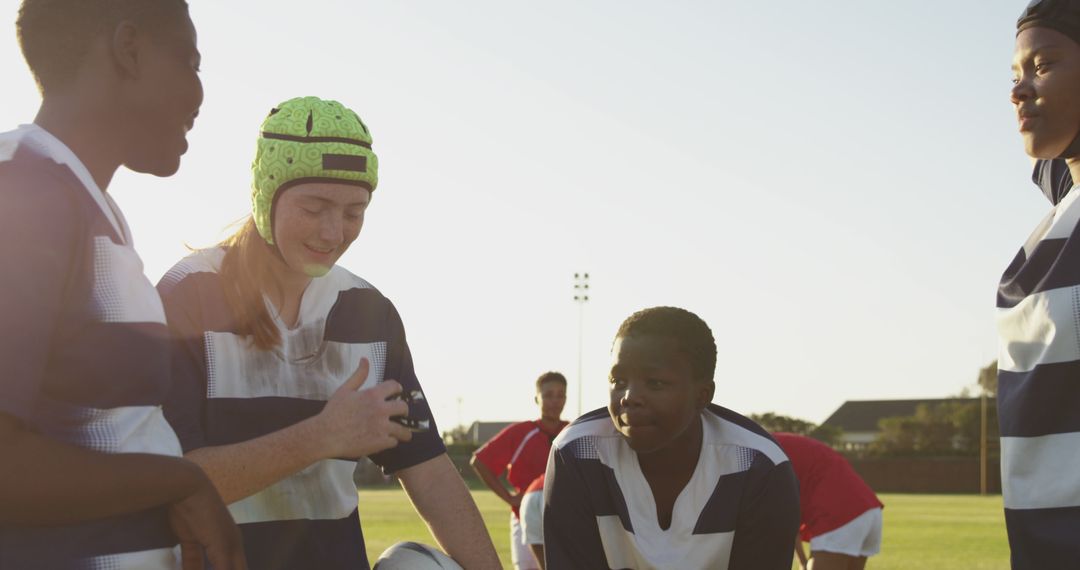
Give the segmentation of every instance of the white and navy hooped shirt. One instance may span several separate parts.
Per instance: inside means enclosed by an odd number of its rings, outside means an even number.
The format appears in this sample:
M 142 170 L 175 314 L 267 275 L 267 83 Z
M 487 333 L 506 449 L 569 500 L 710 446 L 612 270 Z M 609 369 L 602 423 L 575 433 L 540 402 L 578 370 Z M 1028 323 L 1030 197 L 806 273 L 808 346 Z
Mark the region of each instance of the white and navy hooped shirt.
M 1055 206 L 1023 246 L 1002 277 L 997 296 L 999 338 L 998 383 L 998 407 L 1001 438 L 1003 496 L 1013 569 L 1080 568 L 1080 529 L 1080 230 L 1080 193 L 1073 184 L 1064 161 L 1041 161 L 1036 167 L 1035 180 Z
M 719 406 L 709 405 L 702 414 L 703 440 L 697 469 L 675 502 L 669 529 L 659 528 L 652 492 L 639 466 L 637 455 L 616 430 L 605 407 L 578 418 L 556 439 L 546 475 L 544 521 L 545 556 L 548 568 L 662 570 L 677 568 L 681 570 L 790 570 L 799 518 L 798 484 L 787 456 L 765 430 L 751 420 Z
M 174 391 L 165 407 L 167 417 L 179 435 L 185 452 L 202 447 L 235 444 L 283 429 L 320 412 L 331 395 L 355 371 L 362 358 L 368 358 L 371 367 L 365 388 L 385 379 L 397 380 L 407 391 L 420 389 L 399 315 L 391 302 L 364 280 L 339 267 L 310 283 L 302 298 L 298 323 L 291 329 L 278 320 L 283 344 L 273 351 L 257 350 L 246 336 L 237 335 L 235 321 L 226 302 L 218 270 L 226 250 L 216 247 L 186 257 L 164 276 L 159 286 L 177 346 L 174 368 Z M 327 570 L 367 568 L 366 555 L 357 509 L 358 498 L 353 478 L 356 461 L 325 459 L 229 507 L 242 532 L 249 567 L 264 570 L 317 568 Z M 425 400 L 410 404 L 410 417 L 430 420 L 430 429 L 391 449 L 370 457 L 388 473 L 408 468 L 446 452 Z
M 162 304 L 131 244 L 130 233 L 118 208 L 97 186 L 84 165 L 63 143 L 38 126 L 28 125 L 0 135 L 0 297 L 0 360 L 4 363 L 0 389 L 0 411 L 18 418 L 35 431 L 60 441 L 107 453 L 150 453 L 180 456 L 180 443 L 160 411 L 170 386 L 169 340 Z M 0 570 L 37 568 L 122 569 L 175 568 L 174 540 L 163 508 L 81 524 L 51 528 L 0 528 Z M 70 473 L 71 485 L 78 485 L 79 473 Z

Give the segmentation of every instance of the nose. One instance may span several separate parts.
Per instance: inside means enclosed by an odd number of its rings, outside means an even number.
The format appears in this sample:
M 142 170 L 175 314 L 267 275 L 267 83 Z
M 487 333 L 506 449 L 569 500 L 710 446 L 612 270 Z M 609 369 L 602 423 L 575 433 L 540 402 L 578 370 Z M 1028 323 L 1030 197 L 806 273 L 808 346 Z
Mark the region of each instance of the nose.
M 642 402 L 641 396 L 643 392 L 642 386 L 640 384 L 633 382 L 628 382 L 620 397 L 619 403 L 624 407 L 633 407 L 640 406 Z
M 1010 92 L 1010 100 L 1013 105 L 1018 105 L 1031 99 L 1035 96 L 1034 90 L 1031 79 L 1023 74 L 1021 74 L 1016 80 Z
M 335 246 L 340 245 L 343 240 L 343 223 L 339 215 L 332 212 L 327 212 L 322 221 L 320 228 L 319 237 L 325 244 Z

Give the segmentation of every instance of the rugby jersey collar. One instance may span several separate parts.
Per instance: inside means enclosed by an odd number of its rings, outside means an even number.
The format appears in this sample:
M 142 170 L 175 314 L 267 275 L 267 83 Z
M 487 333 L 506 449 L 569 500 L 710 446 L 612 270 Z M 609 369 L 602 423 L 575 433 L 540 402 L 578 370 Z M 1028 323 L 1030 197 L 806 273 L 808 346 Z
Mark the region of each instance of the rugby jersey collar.
M 62 165 L 67 166 L 81 183 L 91 196 L 116 233 L 125 244 L 131 245 L 130 230 L 118 207 L 112 199 L 101 190 L 84 164 L 66 144 L 42 127 L 36 124 L 25 124 L 19 126 L 17 131 L 21 131 L 24 135 L 21 139 L 43 155 Z

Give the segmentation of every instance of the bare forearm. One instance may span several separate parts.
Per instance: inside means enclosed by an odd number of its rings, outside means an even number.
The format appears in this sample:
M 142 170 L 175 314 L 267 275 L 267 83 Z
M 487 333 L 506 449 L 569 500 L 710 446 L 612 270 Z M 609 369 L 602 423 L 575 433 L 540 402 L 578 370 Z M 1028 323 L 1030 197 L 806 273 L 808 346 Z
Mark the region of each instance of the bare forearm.
M 426 522 L 433 536 L 443 549 L 462 566 L 471 570 L 499 569 L 500 564 L 484 522 L 468 490 L 448 457 L 444 454 L 418 465 L 401 471 L 397 475 L 417 511 Z
M 483 483 L 506 503 L 511 504 L 513 500 L 509 491 L 498 477 L 487 468 L 483 463 L 478 460 L 474 456 L 470 463 L 470 465 L 474 471 L 480 478 Z
M 144 510 L 173 503 L 191 494 L 206 479 L 198 467 L 182 458 L 150 454 L 108 454 L 62 443 L 26 430 L 9 417 L 0 417 L 0 446 L 4 451 L 4 459 L 0 468 L 0 526 L 45 526 L 71 524 Z
M 322 450 L 314 443 L 316 439 L 311 431 L 318 428 L 309 419 L 284 429 L 250 440 L 235 444 L 200 448 L 188 453 L 185 457 L 202 467 L 227 505 L 254 494 L 322 459 Z

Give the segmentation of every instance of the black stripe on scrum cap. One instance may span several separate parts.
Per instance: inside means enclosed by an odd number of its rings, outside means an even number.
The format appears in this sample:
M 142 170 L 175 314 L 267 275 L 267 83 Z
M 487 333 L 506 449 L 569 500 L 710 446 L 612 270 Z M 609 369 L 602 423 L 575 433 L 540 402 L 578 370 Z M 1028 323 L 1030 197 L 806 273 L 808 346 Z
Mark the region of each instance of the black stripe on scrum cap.
M 334 142 L 359 146 L 371 149 L 371 143 L 362 140 L 339 137 L 325 137 L 297 136 L 264 131 L 260 134 L 263 138 L 304 143 L 332 143 Z
M 358 155 L 322 154 L 322 164 L 323 170 L 332 170 L 356 172 L 367 172 L 367 156 Z

